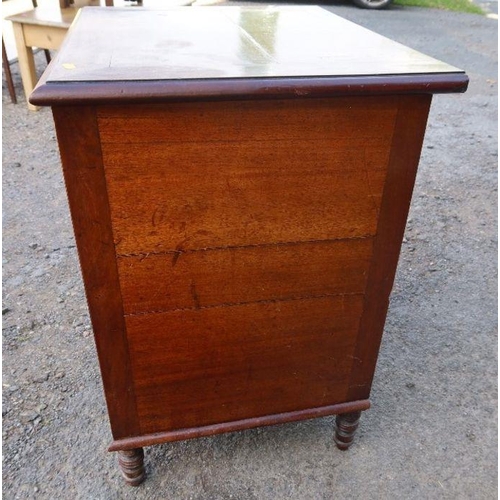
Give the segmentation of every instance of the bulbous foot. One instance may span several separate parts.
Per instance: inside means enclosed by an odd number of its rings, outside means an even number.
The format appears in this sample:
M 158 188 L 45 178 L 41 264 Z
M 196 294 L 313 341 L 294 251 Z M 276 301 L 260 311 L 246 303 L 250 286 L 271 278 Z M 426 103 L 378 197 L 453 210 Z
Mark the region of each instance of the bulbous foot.
M 145 477 L 144 464 L 144 453 L 143 448 L 135 448 L 137 449 L 118 451 L 118 461 L 121 472 L 127 484 L 131 486 L 137 486 L 142 483 Z
M 354 435 L 358 427 L 361 413 L 360 411 L 338 415 L 336 418 L 336 430 L 334 440 L 338 448 L 343 451 L 348 449 L 352 443 L 354 438 Z

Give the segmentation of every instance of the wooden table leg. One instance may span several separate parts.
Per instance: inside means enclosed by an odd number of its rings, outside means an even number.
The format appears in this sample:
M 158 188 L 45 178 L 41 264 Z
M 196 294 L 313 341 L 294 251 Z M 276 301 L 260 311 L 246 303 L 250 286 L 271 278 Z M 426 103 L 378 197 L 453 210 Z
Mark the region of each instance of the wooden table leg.
M 39 107 L 32 105 L 27 101 L 37 82 L 37 78 L 33 52 L 32 48 L 26 45 L 23 26 L 22 24 L 13 22 L 13 26 L 20 70 L 23 86 L 27 102 L 28 109 L 35 111 L 39 109 Z

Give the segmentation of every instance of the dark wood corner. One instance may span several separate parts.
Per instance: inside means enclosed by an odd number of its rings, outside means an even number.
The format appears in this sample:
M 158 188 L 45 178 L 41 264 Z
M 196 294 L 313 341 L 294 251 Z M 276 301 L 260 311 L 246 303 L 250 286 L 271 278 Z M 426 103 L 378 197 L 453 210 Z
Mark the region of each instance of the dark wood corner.
M 53 111 L 73 226 L 94 334 L 113 436 L 118 437 L 133 435 L 139 432 L 133 382 L 131 373 L 124 316 L 116 263 L 115 252 L 97 121 L 96 108 L 53 107 Z

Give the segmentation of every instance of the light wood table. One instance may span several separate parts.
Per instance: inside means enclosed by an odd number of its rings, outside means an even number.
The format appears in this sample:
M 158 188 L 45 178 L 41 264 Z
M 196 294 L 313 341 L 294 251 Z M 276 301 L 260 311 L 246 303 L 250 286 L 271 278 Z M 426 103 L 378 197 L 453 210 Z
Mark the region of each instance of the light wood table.
M 100 0 L 88 0 L 85 2 L 79 1 L 75 2 L 75 6 L 67 8 L 53 7 L 40 7 L 5 18 L 12 22 L 13 26 L 22 82 L 27 101 L 29 96 L 35 87 L 38 80 L 35 67 L 33 47 L 52 50 L 59 50 L 68 30 L 84 2 L 87 6 L 101 6 Z M 165 7 L 190 6 L 194 0 L 166 0 L 161 4 Z M 28 102 L 28 109 L 35 111 L 40 108 Z M 146 7 L 155 5 L 154 0 L 145 3 Z M 120 6 L 123 1 L 115 0 L 114 4 Z M 107 1 L 106 5 L 113 6 L 113 1 Z M 145 5 L 141 2 L 140 6 Z
M 83 9 L 60 53 L 32 95 L 32 103 L 52 106 L 71 212 L 98 353 L 113 437 L 109 450 L 118 452 L 123 475 L 132 486 L 144 480 L 143 446 L 328 415 L 337 414 L 335 441 L 340 450 L 349 448 L 362 410 L 368 410 L 371 387 L 407 216 L 432 94 L 465 91 L 468 79 L 464 72 L 393 42 L 316 7 L 200 8 L 161 10 Z
M 27 99 L 35 87 L 38 80 L 36 72 L 33 49 L 35 47 L 52 50 L 58 50 L 79 9 L 74 7 L 64 9 L 56 8 L 38 8 L 29 11 L 20 13 L 7 18 L 13 25 L 21 77 L 25 94 Z M 40 109 L 28 102 L 28 109 L 33 110 Z

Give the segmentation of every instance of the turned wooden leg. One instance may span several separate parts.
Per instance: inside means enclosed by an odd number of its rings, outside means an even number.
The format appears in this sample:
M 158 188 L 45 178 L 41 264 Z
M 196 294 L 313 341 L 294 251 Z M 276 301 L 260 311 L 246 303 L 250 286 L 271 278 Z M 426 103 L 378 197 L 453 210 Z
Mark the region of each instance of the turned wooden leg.
M 143 448 L 136 448 L 136 449 L 120 451 L 118 453 L 118 462 L 123 476 L 126 482 L 131 486 L 137 486 L 142 483 L 145 477 L 144 466 L 144 453 Z
M 361 413 L 360 411 L 338 415 L 336 418 L 336 428 L 334 440 L 337 446 L 340 450 L 347 450 L 350 446 L 354 438 L 354 435 L 358 427 Z

